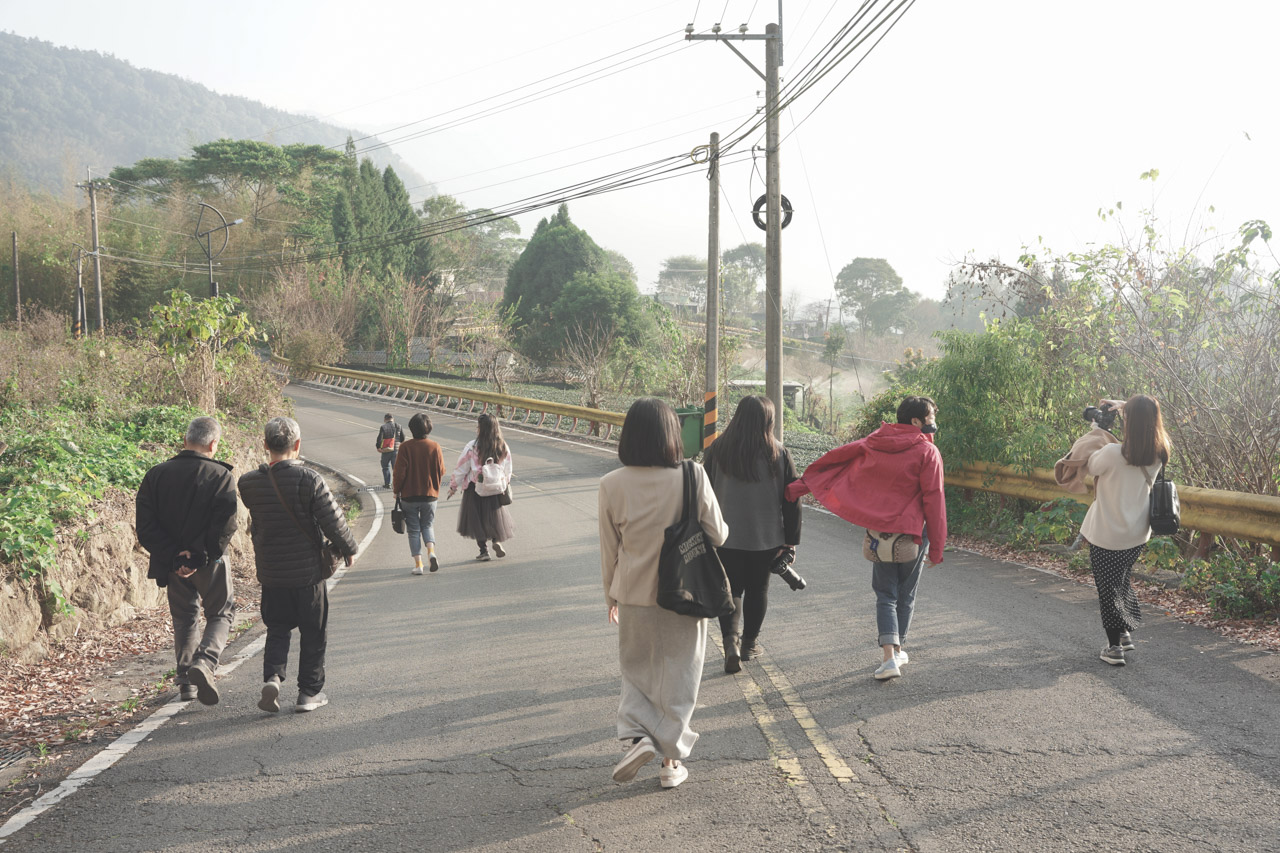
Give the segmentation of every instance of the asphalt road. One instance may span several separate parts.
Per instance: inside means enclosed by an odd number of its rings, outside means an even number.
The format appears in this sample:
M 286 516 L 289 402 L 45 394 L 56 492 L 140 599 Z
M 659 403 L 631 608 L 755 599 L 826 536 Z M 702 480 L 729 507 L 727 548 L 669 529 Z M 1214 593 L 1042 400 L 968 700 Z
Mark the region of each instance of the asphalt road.
M 443 569 L 436 575 L 411 576 L 407 542 L 386 524 L 332 594 L 326 707 L 310 714 L 291 714 L 292 688 L 279 716 L 259 712 L 260 655 L 221 679 L 222 703 L 212 708 L 189 704 L 98 777 L 9 837 L 3 846 L 21 851 L 575 851 L 702 850 L 1133 851 L 1280 850 L 1280 659 L 1150 612 L 1129 667 L 1109 668 L 1096 658 L 1104 640 L 1092 588 L 1024 568 L 954 551 L 923 579 L 904 678 L 880 684 L 870 677 L 878 658 L 868 568 L 858 555 L 858 531 L 828 515 L 808 510 L 797 568 L 811 583 L 798 594 L 775 582 L 761 642 L 767 653 L 735 677 L 723 674 L 720 653 L 710 650 L 694 727 L 701 733 L 684 786 L 663 792 L 653 762 L 628 786 L 611 782 L 618 683 L 614 629 L 607 624 L 598 565 L 595 481 L 618 463 L 611 452 L 512 429 L 516 534 L 505 559 L 477 564 L 474 545 L 454 534 L 458 500 L 442 503 L 436 524 Z M 407 423 L 408 409 L 398 405 L 292 388 L 307 457 L 380 484 L 373 434 L 385 410 Z M 435 433 L 450 463 L 474 431 L 474 421 L 438 413 Z M 377 490 L 357 526 L 358 538 L 370 528 Z

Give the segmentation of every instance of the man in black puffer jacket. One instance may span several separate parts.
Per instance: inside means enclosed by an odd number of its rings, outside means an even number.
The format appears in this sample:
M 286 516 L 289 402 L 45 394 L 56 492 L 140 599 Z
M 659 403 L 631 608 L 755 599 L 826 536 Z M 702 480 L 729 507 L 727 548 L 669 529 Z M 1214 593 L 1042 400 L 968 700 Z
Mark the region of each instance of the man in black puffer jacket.
M 166 590 L 174 628 L 177 684 L 183 701 L 198 698 L 205 705 L 214 705 L 220 697 L 213 678 L 231 629 L 234 609 L 231 574 L 223 555 L 236 528 L 236 492 L 232 466 L 214 458 L 221 436 L 221 427 L 213 417 L 198 417 L 191 422 L 184 437 L 184 449 L 173 458 L 148 470 L 136 494 L 136 529 L 139 542 L 150 554 L 148 577 Z M 198 631 L 198 617 L 202 606 L 207 621 L 203 633 Z
M 271 461 L 239 478 L 240 495 L 251 515 L 250 529 L 255 550 L 256 574 L 262 588 L 261 614 L 268 631 L 264 653 L 264 683 L 259 708 L 274 712 L 279 710 L 278 696 L 285 676 L 292 631 L 296 627 L 300 633 L 298 682 L 299 690 L 295 711 L 313 711 L 329 702 L 323 691 L 328 603 L 322 555 L 323 538 L 329 538 L 350 567 L 358 547 L 321 474 L 300 464 L 300 426 L 292 418 L 276 417 L 265 424 L 264 443 Z

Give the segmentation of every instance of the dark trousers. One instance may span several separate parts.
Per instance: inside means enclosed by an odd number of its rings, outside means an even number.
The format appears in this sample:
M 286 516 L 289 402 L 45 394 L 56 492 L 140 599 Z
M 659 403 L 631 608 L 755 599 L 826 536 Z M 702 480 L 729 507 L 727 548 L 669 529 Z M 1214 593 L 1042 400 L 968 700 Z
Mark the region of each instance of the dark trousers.
M 392 476 L 398 452 L 398 450 L 393 450 L 389 452 L 381 452 L 380 457 L 381 467 L 384 479 L 384 486 L 390 486 L 392 483 Z
M 263 663 L 264 681 L 277 677 L 283 684 L 285 680 L 292 631 L 296 628 L 300 634 L 298 672 L 299 693 L 313 696 L 321 691 L 325 682 L 325 659 L 327 636 L 328 601 L 326 584 L 322 581 L 309 586 L 297 588 L 263 588 L 261 598 L 261 615 L 267 631 Z
M 741 635 L 745 641 L 752 641 L 758 637 L 768 607 L 768 587 L 771 576 L 770 567 L 777 552 L 777 548 L 759 551 L 718 548 L 717 552 L 725 568 L 735 600 L 741 600 L 742 618 L 742 628 Z M 735 634 L 733 616 L 720 617 L 722 634 Z
M 215 671 L 229 635 L 234 613 L 231 575 L 224 557 L 211 565 L 202 568 L 187 579 L 180 578 L 175 574 L 170 575 L 166 591 L 174 629 L 176 665 L 175 683 L 182 685 L 189 684 L 187 673 L 192 662 L 201 661 L 208 665 L 210 672 Z M 198 631 L 198 620 L 202 607 L 206 622 L 203 632 Z

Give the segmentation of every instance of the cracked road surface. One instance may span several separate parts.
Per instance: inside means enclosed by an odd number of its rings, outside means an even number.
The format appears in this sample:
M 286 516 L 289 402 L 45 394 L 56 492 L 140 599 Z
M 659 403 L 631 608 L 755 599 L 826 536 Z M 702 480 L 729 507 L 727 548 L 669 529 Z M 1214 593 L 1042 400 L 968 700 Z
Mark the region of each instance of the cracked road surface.
M 438 574 L 412 577 L 407 542 L 386 526 L 331 595 L 327 707 L 308 714 L 291 714 L 295 687 L 285 689 L 279 716 L 259 712 L 260 655 L 219 680 L 223 700 L 216 707 L 187 706 L 104 773 L 3 841 L 5 848 L 26 851 L 569 851 L 704 850 L 1127 851 L 1280 850 L 1280 659 L 1150 612 L 1129 667 L 1111 668 L 1096 659 L 1103 640 L 1093 589 L 1020 567 L 955 552 L 923 579 L 904 677 L 882 684 L 869 677 L 878 659 L 868 568 L 857 555 L 858 532 L 838 519 L 807 510 L 798 567 L 811 586 L 798 594 L 775 582 L 761 642 L 767 653 L 737 676 L 724 676 L 720 654 L 710 647 L 694 728 L 701 733 L 684 786 L 663 792 L 654 761 L 628 786 L 611 782 L 618 683 L 614 630 L 606 622 L 598 565 L 595 481 L 617 464 L 613 453 L 512 430 L 516 534 L 505 559 L 474 563 L 475 546 L 454 534 L 458 501 L 442 502 L 436 524 L 442 567 Z M 372 436 L 385 410 L 406 424 L 409 410 L 398 404 L 292 388 L 306 456 L 380 484 Z M 474 421 L 432 413 L 448 465 L 474 432 Z M 367 494 L 358 539 L 373 522 L 373 496 Z M 229 649 L 226 660 L 257 636 L 260 627 Z

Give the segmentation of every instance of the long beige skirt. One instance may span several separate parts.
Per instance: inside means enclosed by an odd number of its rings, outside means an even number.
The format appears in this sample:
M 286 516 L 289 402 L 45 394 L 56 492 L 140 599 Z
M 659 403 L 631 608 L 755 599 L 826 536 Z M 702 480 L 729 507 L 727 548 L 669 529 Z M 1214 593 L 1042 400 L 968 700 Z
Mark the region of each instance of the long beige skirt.
M 689 726 L 696 705 L 704 663 L 707 638 L 707 620 L 681 615 L 657 606 L 619 605 L 619 659 L 622 678 L 622 689 L 617 721 L 618 739 L 627 740 L 646 735 L 652 738 L 660 754 L 667 759 L 685 759 L 700 735 Z

